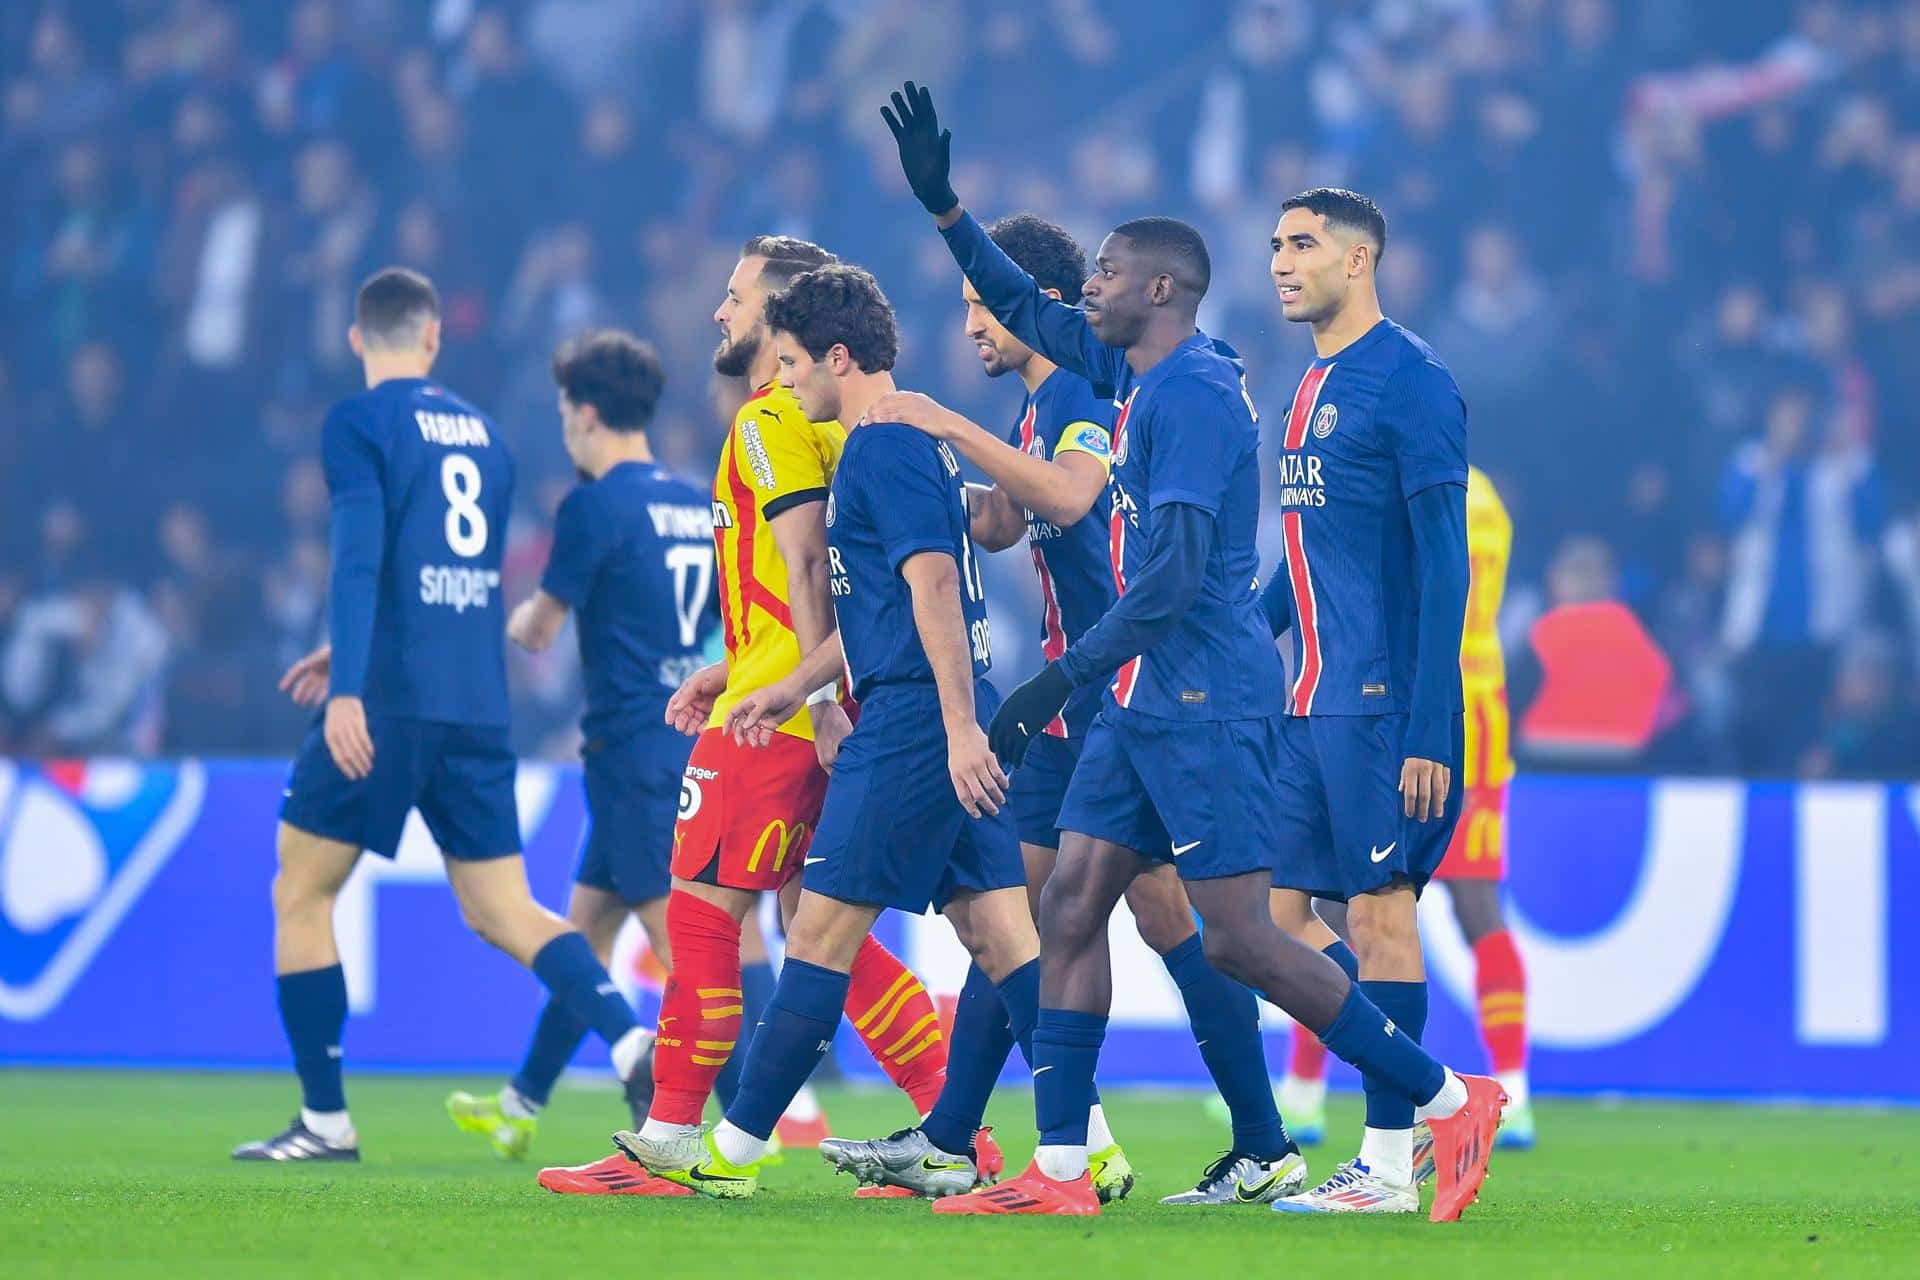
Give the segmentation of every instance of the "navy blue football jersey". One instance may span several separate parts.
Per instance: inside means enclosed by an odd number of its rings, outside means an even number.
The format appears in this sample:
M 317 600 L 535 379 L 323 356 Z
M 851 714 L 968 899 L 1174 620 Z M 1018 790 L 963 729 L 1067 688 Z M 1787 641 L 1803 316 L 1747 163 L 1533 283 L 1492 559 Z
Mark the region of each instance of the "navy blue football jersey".
M 1284 673 L 1257 594 L 1259 493 L 1257 416 L 1245 389 L 1242 364 L 1232 348 L 1198 331 L 1143 374 L 1134 372 L 1122 348 L 1107 345 L 1094 334 L 1083 312 L 1046 295 L 990 238 L 969 214 L 943 232 L 958 263 L 994 314 L 1017 336 L 1049 358 L 1115 394 L 1112 480 L 1109 487 L 1109 554 L 1119 594 L 1146 559 L 1153 509 L 1177 502 L 1199 507 L 1213 516 L 1214 533 L 1199 593 L 1170 634 L 1149 652 L 1122 664 L 1110 688 L 1115 706 L 1162 718 L 1196 720 L 1259 718 L 1280 713 L 1285 705 Z
M 1057 659 L 1111 607 L 1116 598 L 1115 578 L 1108 554 L 1107 504 L 1102 500 L 1080 520 L 1064 528 L 1028 512 L 1028 544 L 1042 596 L 1041 649 L 1048 660 Z M 1065 452 L 1083 452 L 1110 468 L 1112 407 L 1080 375 L 1058 368 L 1027 398 L 1020 418 L 1007 439 L 1012 446 L 1049 461 Z M 1100 707 L 1103 686 L 1092 683 L 1076 689 L 1063 710 L 1044 731 L 1052 736 L 1081 738 Z
M 877 686 L 911 682 L 932 683 L 934 677 L 915 624 L 910 590 L 899 569 L 914 554 L 936 550 L 954 557 L 961 580 L 961 600 L 975 679 L 984 678 L 990 667 L 990 633 L 975 548 L 967 535 L 968 521 L 959 464 L 951 448 L 901 423 L 866 424 L 851 431 L 831 486 L 827 516 L 831 589 L 854 695 L 864 699 Z
M 624 462 L 570 492 L 557 511 L 552 550 L 540 587 L 575 612 L 586 699 L 582 728 L 590 739 L 661 721 L 667 699 L 701 662 L 706 639 L 718 622 L 711 509 L 707 496 L 651 462 Z
M 335 406 L 323 425 L 323 464 L 331 495 L 378 494 L 384 510 L 384 536 L 368 666 L 362 696 L 368 707 L 416 719 L 479 725 L 507 725 L 509 718 L 500 576 L 515 475 L 513 458 L 486 414 L 428 378 L 389 379 Z
M 1295 392 L 1286 422 L 1280 456 L 1284 559 L 1294 613 L 1295 678 L 1288 692 L 1288 710 L 1295 715 L 1351 715 L 1409 711 L 1413 689 L 1420 588 L 1407 500 L 1435 484 L 1467 485 L 1466 408 L 1452 375 L 1425 342 L 1398 324 L 1385 319 L 1335 355 L 1314 360 Z M 1461 712 L 1460 684 L 1453 680 L 1451 704 L 1436 711 Z

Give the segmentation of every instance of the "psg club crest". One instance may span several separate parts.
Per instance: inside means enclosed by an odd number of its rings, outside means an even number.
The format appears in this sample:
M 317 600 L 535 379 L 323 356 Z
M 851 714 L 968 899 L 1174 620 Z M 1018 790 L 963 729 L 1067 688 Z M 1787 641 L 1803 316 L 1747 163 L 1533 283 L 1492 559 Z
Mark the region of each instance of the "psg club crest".
M 1312 433 L 1316 438 L 1323 439 L 1331 435 L 1337 425 L 1338 413 L 1336 405 L 1326 404 L 1319 408 L 1312 422 Z

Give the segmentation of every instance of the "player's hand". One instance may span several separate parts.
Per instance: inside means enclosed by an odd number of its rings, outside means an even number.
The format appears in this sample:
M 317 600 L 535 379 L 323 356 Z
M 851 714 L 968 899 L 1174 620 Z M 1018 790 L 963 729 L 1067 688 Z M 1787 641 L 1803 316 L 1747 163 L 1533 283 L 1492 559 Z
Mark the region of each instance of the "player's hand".
M 853 725 L 844 708 L 837 702 L 823 702 L 809 705 L 817 760 L 823 770 L 831 775 L 842 744 L 853 730 Z
M 1072 692 L 1072 682 L 1055 660 L 1009 693 L 992 719 L 988 734 L 994 755 L 1009 768 L 1019 767 L 1032 738 L 1057 716 Z
M 804 703 L 806 692 L 795 690 L 783 679 L 763 688 L 751 691 L 730 708 L 724 723 L 724 729 L 738 744 L 764 748 L 770 741 L 778 727 L 792 717 Z
M 330 681 L 331 644 L 321 646 L 297 661 L 282 676 L 278 684 L 279 690 L 288 694 L 297 706 L 314 707 L 324 701 Z
M 1008 780 L 984 732 L 973 722 L 949 730 L 949 770 L 957 797 L 971 817 L 998 814 L 1000 804 L 1004 803 Z
M 960 202 L 950 183 L 950 131 L 941 131 L 929 91 L 908 80 L 901 91 L 891 95 L 891 109 L 882 106 L 882 114 L 896 141 L 901 165 L 913 194 L 932 215 L 940 217 L 954 210 Z
M 965 419 L 923 393 L 896 390 L 882 395 L 868 409 L 866 419 L 870 422 L 895 422 L 911 426 L 936 439 L 952 440 Z
M 1422 822 L 1440 818 L 1443 814 L 1450 789 L 1450 768 L 1441 762 L 1417 757 L 1408 757 L 1404 762 L 1399 788 L 1403 798 L 1403 815 Z
M 324 717 L 323 735 L 335 764 L 348 779 L 358 780 L 368 777 L 373 766 L 374 748 L 367 726 L 364 704 L 359 697 L 339 696 L 328 700 Z
M 535 628 L 535 600 L 530 597 L 514 607 L 509 615 L 506 627 L 506 634 L 511 641 L 528 651 L 538 651 L 532 642 Z
M 711 716 L 715 702 L 725 688 L 728 672 L 726 663 L 713 663 L 698 669 L 684 681 L 668 701 L 665 713 L 665 722 L 687 736 L 697 736 L 704 728 Z

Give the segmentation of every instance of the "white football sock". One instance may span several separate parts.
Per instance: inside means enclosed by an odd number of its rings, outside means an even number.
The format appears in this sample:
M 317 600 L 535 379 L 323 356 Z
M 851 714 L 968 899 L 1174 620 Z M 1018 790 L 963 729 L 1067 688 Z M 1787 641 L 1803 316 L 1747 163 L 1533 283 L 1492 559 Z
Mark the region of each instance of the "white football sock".
M 1416 1120 L 1444 1119 L 1453 1115 L 1466 1103 L 1468 1095 L 1465 1085 L 1449 1067 L 1445 1072 L 1445 1080 L 1439 1092 L 1427 1103 L 1416 1105 L 1415 1114 Z
M 785 1110 L 783 1118 L 805 1123 L 815 1120 L 822 1114 L 822 1109 L 810 1085 L 803 1085 Z
M 500 1091 L 499 1098 L 500 1107 L 503 1114 L 509 1117 L 532 1119 L 541 1111 L 541 1104 L 531 1100 L 509 1084 Z
M 1497 1073 L 1495 1077 L 1509 1097 L 1509 1110 L 1528 1106 L 1530 1101 L 1530 1092 L 1527 1073 L 1523 1070 L 1513 1072 Z
M 1412 1181 L 1412 1129 L 1381 1129 L 1369 1126 L 1364 1129 L 1359 1159 L 1374 1175 L 1396 1185 L 1409 1185 Z
M 1036 1148 L 1035 1161 L 1046 1176 L 1057 1181 L 1073 1181 L 1088 1171 L 1087 1147 L 1083 1145 L 1074 1146 L 1062 1145 L 1042 1145 Z
M 1284 1117 L 1300 1114 L 1308 1114 L 1321 1110 L 1324 1106 L 1327 1090 L 1325 1079 L 1309 1079 L 1288 1074 L 1282 1080 L 1278 1094 L 1278 1107 Z
M 623 1081 L 629 1079 L 640 1064 L 653 1040 L 654 1032 L 636 1026 L 623 1035 L 610 1048 L 610 1054 L 617 1076 Z
M 318 1112 L 302 1107 L 301 1120 L 305 1127 L 328 1143 L 336 1146 L 350 1143 L 356 1138 L 348 1111 L 344 1109 L 330 1112 Z
M 1087 1150 L 1092 1151 L 1100 1151 L 1115 1144 L 1115 1139 L 1109 1127 L 1101 1104 L 1095 1103 L 1089 1109 Z
M 696 1124 L 687 1124 L 662 1121 L 649 1116 L 645 1121 L 640 1131 L 641 1137 L 654 1141 L 694 1135 L 699 1133 L 701 1127 Z
M 712 1135 L 715 1147 L 724 1159 L 737 1166 L 753 1165 L 764 1156 L 767 1148 L 766 1140 L 752 1135 L 723 1119 L 715 1128 Z

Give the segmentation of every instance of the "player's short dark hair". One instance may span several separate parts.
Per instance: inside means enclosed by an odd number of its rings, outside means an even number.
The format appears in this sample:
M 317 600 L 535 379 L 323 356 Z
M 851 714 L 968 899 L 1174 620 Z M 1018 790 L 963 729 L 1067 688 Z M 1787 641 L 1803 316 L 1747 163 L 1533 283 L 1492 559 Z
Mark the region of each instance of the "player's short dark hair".
M 760 257 L 766 259 L 759 278 L 770 290 L 784 289 L 797 275 L 814 268 L 836 264 L 838 260 L 835 255 L 817 244 L 795 237 L 775 235 L 756 235 L 747 240 L 741 249 L 741 257 Z
M 425 275 L 407 268 L 394 266 L 377 271 L 363 282 L 356 297 L 355 322 L 364 343 L 377 347 L 409 346 L 418 341 L 420 327 L 441 315 L 435 287 Z
M 573 405 L 593 405 L 602 423 L 616 432 L 643 431 L 653 418 L 665 385 L 663 366 L 653 346 L 628 333 L 614 329 L 587 332 L 560 345 L 552 359 L 552 378 Z
M 1150 216 L 1131 220 L 1114 228 L 1113 234 L 1124 236 L 1151 261 L 1159 271 L 1173 276 L 1177 284 L 1192 291 L 1197 298 L 1204 296 L 1210 284 L 1211 270 L 1210 257 L 1201 234 L 1191 225 L 1178 219 L 1162 216 Z
M 834 264 L 807 271 L 795 277 L 784 291 L 768 297 L 764 316 L 769 329 L 791 334 L 814 359 L 822 358 L 833 345 L 844 344 L 857 367 L 863 372 L 874 373 L 892 369 L 898 354 L 898 334 L 893 308 L 872 273 L 851 265 Z
M 990 238 L 1044 290 L 1055 289 L 1067 300 L 1077 299 L 1089 273 L 1085 252 L 1071 234 L 1059 225 L 1033 214 L 1023 212 L 1000 219 L 986 228 Z
M 1301 207 L 1324 218 L 1328 225 L 1360 233 L 1373 245 L 1375 263 L 1383 256 L 1387 243 L 1387 222 L 1384 214 L 1370 197 L 1348 189 L 1335 187 L 1315 187 L 1302 192 L 1283 202 L 1282 213 Z

